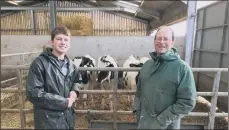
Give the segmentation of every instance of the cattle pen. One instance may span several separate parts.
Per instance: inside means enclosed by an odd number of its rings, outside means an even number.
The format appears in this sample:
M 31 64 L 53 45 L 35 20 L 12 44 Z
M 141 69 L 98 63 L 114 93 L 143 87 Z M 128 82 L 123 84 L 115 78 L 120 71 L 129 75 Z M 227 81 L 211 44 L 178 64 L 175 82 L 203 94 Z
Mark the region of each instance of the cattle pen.
M 117 95 L 123 95 L 134 94 L 135 92 L 136 91 L 121 90 L 117 90 L 117 83 L 116 81 L 115 84 L 114 90 L 81 90 L 80 93 L 95 94 L 113 94 L 114 96 L 113 100 L 114 102 L 113 110 L 76 110 L 76 114 L 87 114 L 88 116 L 88 128 L 80 128 L 83 129 L 94 129 L 91 127 L 95 126 L 96 121 L 92 121 L 90 118 L 90 114 L 100 114 L 104 115 L 107 114 L 112 115 L 113 119 L 111 121 L 110 125 L 106 126 L 106 129 L 120 129 L 120 127 L 127 128 L 136 128 L 136 126 L 134 122 L 125 123 L 121 126 L 120 124 L 124 122 L 117 121 L 117 115 L 133 115 L 132 111 L 131 110 L 127 111 L 117 111 Z M 187 116 L 198 117 L 207 117 L 208 119 L 208 124 L 207 128 L 210 129 L 214 129 L 215 119 L 217 117 L 227 117 L 229 113 L 216 113 L 216 108 L 217 100 L 218 96 L 228 96 L 228 92 L 218 92 L 221 73 L 228 72 L 228 68 L 192 68 L 193 73 L 194 72 L 214 72 L 215 74 L 214 82 L 212 92 L 197 92 L 198 97 L 199 96 L 211 96 L 211 106 L 209 112 L 203 113 L 205 112 L 192 112 Z M 1 109 L 1 113 L 20 113 L 20 123 L 21 127 L 18 129 L 26 129 L 26 124 L 25 114 L 27 113 L 31 113 L 33 109 L 25 109 L 24 106 L 24 98 L 25 87 L 22 82 L 23 81 L 22 72 L 24 70 L 28 70 L 30 66 L 22 65 L 15 66 L 11 65 L 2 65 L 1 68 L 3 69 L 10 70 L 15 69 L 17 72 L 17 79 L 19 87 L 17 88 L 3 88 L 1 89 L 1 93 L 19 93 L 19 98 L 20 108 L 18 109 Z M 115 73 L 115 80 L 117 81 L 118 75 L 118 71 L 138 71 L 141 69 L 139 68 L 87 68 L 81 67 L 83 68 L 79 68 L 79 71 L 85 70 L 92 71 L 114 71 Z M 98 125 L 96 129 L 100 129 L 104 128 L 105 127 L 101 125 L 108 122 L 106 121 L 97 121 L 98 122 L 97 123 L 101 123 L 99 128 Z M 187 125 L 190 126 L 186 128 L 201 128 L 203 127 L 198 127 L 194 125 Z M 13 129 L 11 128 L 3 128 L 2 126 L 2 129 Z M 182 126 L 185 127 L 185 124 Z
M 76 114 L 76 122 L 75 129 L 108 130 L 137 129 L 136 117 L 133 112 L 133 107 L 130 100 L 134 95 L 136 91 L 132 84 L 124 89 L 120 89 L 120 80 L 126 83 L 125 78 L 119 79 L 119 72 L 138 72 L 142 67 L 136 68 L 129 65 L 130 69 L 123 66 L 130 57 L 138 59 L 150 57 L 149 53 L 155 50 L 155 33 L 160 27 L 165 25 L 170 27 L 174 30 L 175 40 L 174 46 L 181 59 L 187 63 L 192 69 L 194 76 L 197 93 L 196 101 L 196 105 L 192 112 L 181 119 L 181 129 L 228 129 L 228 41 L 228 17 L 229 1 L 214 1 L 210 4 L 202 7 L 197 7 L 204 1 L 185 1 L 181 0 L 173 1 L 160 1 L 134 0 L 130 1 L 120 0 L 104 1 L 98 0 L 80 1 L 68 0 L 56 1 L 50 0 L 46 1 L 28 0 L 8 0 L 6 1 L 0 1 L 1 9 L 1 129 L 34 129 L 34 124 L 33 105 L 25 96 L 29 68 L 33 60 L 48 46 L 50 46 L 50 31 L 57 26 L 62 25 L 66 26 L 71 32 L 71 47 L 67 53 L 70 59 L 81 57 L 88 55 L 97 62 L 99 58 L 105 55 L 109 55 L 118 67 L 99 67 L 99 63 L 95 63 L 92 67 L 79 67 L 79 71 L 95 72 L 108 71 L 113 77 L 112 81 L 105 90 L 97 84 L 102 85 L 97 81 L 99 74 L 94 84 L 90 83 L 91 87 L 80 90 L 80 95 L 87 94 L 86 98 L 80 97 L 74 107 Z

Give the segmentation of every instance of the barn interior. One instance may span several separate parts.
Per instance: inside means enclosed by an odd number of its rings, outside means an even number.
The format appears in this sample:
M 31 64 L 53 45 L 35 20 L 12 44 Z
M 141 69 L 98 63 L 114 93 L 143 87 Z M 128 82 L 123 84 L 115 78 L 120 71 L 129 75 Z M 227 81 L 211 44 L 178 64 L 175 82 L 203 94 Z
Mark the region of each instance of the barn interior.
M 155 30 L 164 25 L 171 25 L 186 20 L 187 24 L 186 36 L 176 36 L 176 42 L 175 46 L 182 59 L 189 63 L 194 68 L 222 68 L 221 78 L 217 80 L 216 71 L 212 72 L 194 72 L 198 94 L 196 107 L 190 115 L 182 119 L 182 126 L 186 128 L 204 129 L 209 128 L 220 128 L 224 129 L 228 128 L 228 77 L 227 73 L 228 59 L 227 45 L 228 41 L 227 34 L 228 36 L 228 1 L 220 1 L 201 9 L 196 10 L 195 1 L 151 1 L 143 0 L 121 1 L 114 0 L 110 1 L 94 0 L 83 1 L 81 0 L 50 1 L 44 0 L 9 0 L 7 1 L 0 1 L 1 9 L 1 113 L 1 128 L 34 128 L 33 120 L 32 105 L 26 98 L 24 92 L 28 72 L 28 68 L 31 63 L 42 51 L 44 47 L 50 46 L 50 30 L 57 26 L 64 25 L 70 29 L 72 35 L 71 42 L 71 48 L 68 53 L 71 58 L 88 54 L 97 60 L 100 56 L 108 54 L 112 56 L 117 62 L 120 67 L 131 54 L 138 59 L 142 57 L 149 57 L 149 52 L 154 51 L 153 41 L 154 37 L 149 35 Z M 107 94 L 95 93 L 88 96 L 88 100 L 79 99 L 79 103 L 75 107 L 77 114 L 76 129 L 91 128 L 110 128 L 118 127 L 121 129 L 136 127 L 136 121 L 135 116 L 132 112 L 132 105 L 125 94 L 120 94 L 115 98 L 109 98 Z M 117 101 L 117 107 L 110 108 L 110 101 Z M 101 99 L 105 99 L 105 106 L 101 108 Z M 219 85 L 216 91 L 214 87 L 218 80 Z M 19 66 L 22 70 L 18 71 L 14 66 Z M 208 94 L 215 91 L 219 94 Z M 219 45 L 214 44 L 218 41 L 221 41 Z M 209 112 L 215 116 L 210 116 Z M 213 13 L 218 15 L 210 15 Z M 114 114 L 111 110 L 115 110 Z

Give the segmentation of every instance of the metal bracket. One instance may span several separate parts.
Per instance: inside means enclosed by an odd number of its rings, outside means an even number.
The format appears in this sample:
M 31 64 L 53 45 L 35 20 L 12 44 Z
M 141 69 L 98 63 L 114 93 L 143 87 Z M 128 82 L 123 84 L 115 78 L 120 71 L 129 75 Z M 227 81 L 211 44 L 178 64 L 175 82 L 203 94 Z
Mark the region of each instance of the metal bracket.
M 193 13 L 193 15 L 192 13 L 190 17 L 192 18 L 195 18 L 197 14 L 198 13 Z

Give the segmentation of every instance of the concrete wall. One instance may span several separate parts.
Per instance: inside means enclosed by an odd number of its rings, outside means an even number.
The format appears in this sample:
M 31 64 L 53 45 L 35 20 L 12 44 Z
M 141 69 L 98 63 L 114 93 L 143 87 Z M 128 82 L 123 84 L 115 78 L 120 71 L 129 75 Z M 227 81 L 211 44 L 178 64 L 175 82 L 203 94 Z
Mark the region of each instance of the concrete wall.
M 100 36 L 94 36 L 80 37 L 74 36 L 71 40 L 71 48 L 68 53 L 70 57 L 81 56 L 79 55 L 89 54 L 97 60 L 99 56 L 106 54 L 113 56 L 115 58 L 119 65 L 122 65 L 125 60 L 132 54 L 137 58 L 138 57 L 146 56 L 149 57 L 149 52 L 154 51 L 153 41 L 154 37 L 148 36 L 104 36 L 106 37 Z M 29 35 L 1 35 L 1 54 L 5 54 L 18 53 L 27 52 L 42 51 L 44 45 L 50 46 L 49 41 L 51 36 L 47 35 L 45 36 Z M 26 64 L 30 64 L 35 57 L 39 55 L 39 54 L 34 54 L 26 55 L 24 63 L 22 61 L 22 57 L 16 56 L 1 58 L 1 65 L 13 65 Z M 177 37 L 175 46 L 177 47 L 178 51 L 181 55 L 182 58 L 184 54 L 183 50 L 184 42 L 184 37 Z M 2 80 L 7 79 L 15 76 L 15 72 L 7 70 L 8 71 L 1 70 Z
M 117 60 L 119 64 L 122 64 L 124 60 L 132 54 L 137 57 L 145 56 L 149 57 L 149 52 L 154 51 L 153 40 L 154 38 L 150 36 L 127 36 L 129 37 L 123 36 L 104 36 L 106 37 L 98 36 L 78 37 L 74 36 L 71 40 L 71 48 L 68 53 L 70 57 L 88 54 L 92 55 L 96 60 L 100 56 L 106 54 L 113 56 Z M 26 52 L 37 51 L 41 51 L 44 45 L 50 45 L 49 42 L 50 36 L 37 36 L 31 35 L 27 36 L 7 35 L 2 35 L 1 44 L 1 54 L 17 53 Z M 184 55 L 183 47 L 184 45 L 184 37 L 177 37 L 175 46 L 178 50 L 182 58 Z M 16 56 L 8 58 L 4 58 L 1 64 L 19 64 L 18 59 L 14 59 Z M 25 63 L 30 63 L 30 59 L 29 61 Z

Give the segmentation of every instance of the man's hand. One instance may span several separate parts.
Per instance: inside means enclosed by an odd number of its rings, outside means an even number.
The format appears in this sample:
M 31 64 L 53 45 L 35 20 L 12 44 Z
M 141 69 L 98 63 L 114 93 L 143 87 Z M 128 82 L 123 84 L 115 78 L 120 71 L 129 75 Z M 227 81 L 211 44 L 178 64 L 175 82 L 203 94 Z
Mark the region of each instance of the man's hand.
M 77 94 L 73 91 L 71 91 L 69 95 L 69 98 L 67 98 L 69 103 L 68 104 L 68 108 L 70 108 L 77 99 L 78 101 Z
M 76 99 L 77 101 L 77 95 L 75 91 L 71 91 L 70 94 L 69 98 L 73 98 L 74 99 L 74 103 Z
M 75 99 L 71 98 L 67 98 L 68 100 L 68 108 L 72 107 L 72 106 L 75 101 Z

